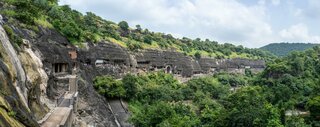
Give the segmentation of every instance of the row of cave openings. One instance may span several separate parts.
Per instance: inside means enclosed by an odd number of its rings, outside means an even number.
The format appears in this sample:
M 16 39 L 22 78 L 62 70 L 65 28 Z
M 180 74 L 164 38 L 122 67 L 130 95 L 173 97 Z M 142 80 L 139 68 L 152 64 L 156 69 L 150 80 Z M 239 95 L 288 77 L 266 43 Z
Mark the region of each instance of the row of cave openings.
M 157 69 L 162 69 L 166 72 L 164 73 L 170 73 L 170 74 L 174 72 L 173 70 L 174 70 L 172 66 L 172 65 L 161 66 L 155 67 L 157 66 L 150 66 L 151 61 L 139 61 L 138 63 L 137 61 L 138 67 L 136 68 L 141 68 L 151 70 L 149 71 L 153 71 Z M 106 59 L 97 59 L 95 62 L 95 66 L 98 67 L 106 66 L 111 65 L 122 65 L 126 66 L 127 64 L 125 60 L 121 59 L 116 59 L 112 60 Z M 91 65 L 91 61 L 92 60 L 88 59 L 85 61 L 85 65 Z M 178 74 L 179 74 L 182 72 L 180 71 L 174 71 Z M 130 63 L 130 67 L 134 67 L 131 65 Z

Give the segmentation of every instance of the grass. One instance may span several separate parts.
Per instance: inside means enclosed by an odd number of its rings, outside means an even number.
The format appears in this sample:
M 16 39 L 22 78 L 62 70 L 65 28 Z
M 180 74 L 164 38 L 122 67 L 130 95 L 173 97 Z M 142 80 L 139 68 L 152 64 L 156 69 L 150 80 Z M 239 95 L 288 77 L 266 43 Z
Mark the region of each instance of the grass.
M 211 53 L 204 51 L 203 51 L 192 49 L 192 51 L 188 53 L 187 54 L 187 55 L 192 56 L 194 56 L 196 52 L 198 52 L 202 55 L 201 56 L 209 57 L 209 56 L 213 57 L 217 55 L 215 53 Z
M 127 48 L 127 46 L 125 42 L 118 40 L 115 39 L 110 37 L 108 37 L 104 38 L 108 41 L 112 42 L 113 43 L 117 44 L 122 47 Z
M 158 43 L 154 41 L 150 44 L 152 45 L 145 43 L 141 43 L 140 41 L 141 46 L 142 44 L 143 49 L 160 49 L 160 46 L 157 44 Z M 139 42 L 138 41 L 138 43 L 139 43 Z
M 235 52 L 233 52 L 228 56 L 226 56 L 223 53 L 222 53 L 218 51 L 213 52 L 209 52 L 201 50 L 196 50 L 192 48 L 191 50 L 192 51 L 185 54 L 192 57 L 194 56 L 196 52 L 200 52 L 201 56 L 204 57 L 211 57 L 216 58 L 220 56 L 225 56 L 225 57 L 223 58 L 246 58 L 257 59 L 260 57 L 249 55 L 251 54 L 243 53 L 239 54 Z M 158 42 L 153 41 L 151 42 L 153 43 L 149 44 L 141 42 L 122 37 L 122 40 L 118 40 L 111 37 L 105 37 L 105 40 L 111 42 L 120 46 L 124 48 L 128 48 L 128 43 L 125 42 L 128 42 L 140 45 L 142 49 L 151 49 L 160 50 L 162 49 L 159 44 Z M 167 49 L 172 49 L 178 52 L 184 53 L 180 48 L 180 46 L 176 44 L 170 44 Z M 98 38 L 100 38 L 99 36 Z
M 1 10 L 0 13 L 1 14 L 11 17 L 15 16 L 16 14 L 16 12 L 12 10 Z
M 42 18 L 35 20 L 35 23 L 45 28 L 48 28 L 53 29 L 54 28 L 52 24 L 47 21 L 45 17 L 42 17 Z

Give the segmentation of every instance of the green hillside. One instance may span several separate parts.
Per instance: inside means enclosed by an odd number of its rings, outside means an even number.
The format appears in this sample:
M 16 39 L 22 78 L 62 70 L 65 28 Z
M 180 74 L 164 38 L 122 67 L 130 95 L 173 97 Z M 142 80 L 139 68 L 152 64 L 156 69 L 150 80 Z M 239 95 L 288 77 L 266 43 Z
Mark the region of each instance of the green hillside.
M 270 54 L 259 49 L 251 49 L 226 43 L 222 44 L 208 39 L 203 40 L 199 38 L 195 39 L 191 39 L 186 37 L 180 38 L 173 37 L 172 35 L 158 32 L 153 32 L 138 25 L 134 28 L 130 28 L 128 23 L 125 20 L 118 23 L 106 20 L 98 16 L 93 13 L 89 12 L 84 15 L 78 11 L 71 9 L 68 5 L 60 6 L 57 4 L 57 0 L 3 0 L 5 1 L 0 9 L 0 14 L 6 16 L 12 25 L 13 24 L 25 28 L 37 31 L 39 26 L 57 30 L 66 37 L 67 37 L 70 42 L 81 47 L 84 42 L 95 42 L 107 41 L 115 43 L 132 51 L 135 51 L 143 49 L 152 49 L 173 50 L 184 53 L 190 56 L 206 56 L 220 58 L 245 58 L 258 59 L 271 56 Z M 21 22 L 16 22 L 18 20 Z
M 129 109 L 132 113 L 131 120 L 135 126 L 143 127 L 158 126 L 197 127 L 201 126 L 210 127 L 253 127 L 257 126 L 262 127 L 318 127 L 320 114 L 320 91 L 319 79 L 320 75 L 318 54 L 320 53 L 320 49 L 318 46 L 304 52 L 295 52 L 287 56 L 275 60 L 269 63 L 264 71 L 258 75 L 243 75 L 219 73 L 211 76 L 195 78 L 185 83 L 180 83 L 171 75 L 160 73 L 152 73 L 136 76 L 128 74 L 121 80 L 117 80 L 109 76 L 99 77 L 96 78 L 94 87 L 98 90 L 100 94 L 106 97 L 121 97 L 129 100 Z M 289 114 L 293 109 L 305 114 L 294 115 Z M 237 87 L 237 90 L 229 91 L 233 87 Z
M 277 56 L 285 56 L 289 54 L 290 52 L 295 51 L 303 51 L 307 49 L 309 49 L 315 46 L 319 45 L 320 44 L 304 43 L 286 43 L 282 42 L 284 43 L 272 43 L 267 45 L 260 48 L 261 49 L 268 51 L 276 55 Z

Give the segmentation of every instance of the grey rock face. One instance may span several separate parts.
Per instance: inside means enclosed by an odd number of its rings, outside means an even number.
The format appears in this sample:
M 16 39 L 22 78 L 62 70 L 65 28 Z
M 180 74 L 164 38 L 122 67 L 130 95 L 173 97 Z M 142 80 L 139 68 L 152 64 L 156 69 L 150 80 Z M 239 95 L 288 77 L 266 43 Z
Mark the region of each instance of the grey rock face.
M 79 52 L 80 56 L 80 63 L 83 69 L 89 71 L 88 73 L 92 73 L 94 76 L 103 75 L 113 75 L 117 77 L 121 77 L 121 74 L 130 73 L 138 73 L 141 71 L 145 72 L 152 71 L 157 71 L 161 70 L 166 72 L 180 75 L 184 77 L 190 77 L 195 74 L 204 73 L 211 73 L 221 71 L 234 72 L 228 70 L 233 69 L 251 69 L 260 70 L 265 68 L 265 62 L 262 60 L 254 60 L 237 58 L 233 59 L 221 59 L 205 58 L 195 59 L 182 53 L 171 51 L 150 50 L 146 50 L 134 53 L 130 53 L 125 49 L 118 46 L 114 44 L 105 42 L 102 42 L 95 45 L 92 44 L 89 50 L 81 51 Z
M 41 56 L 41 60 L 43 64 L 43 68 L 47 74 L 49 78 L 47 88 L 47 96 L 54 101 L 56 99 L 65 92 L 69 88 L 65 85 L 68 84 L 68 80 L 63 78 L 72 73 L 73 68 L 77 62 L 71 59 L 69 55 L 69 51 L 77 48 L 69 43 L 67 39 L 54 30 L 40 28 L 40 32 L 35 35 L 31 34 L 32 32 L 28 30 L 24 29 L 16 29 L 15 32 L 30 40 L 30 44 L 33 50 L 40 52 Z M 79 86 L 79 106 L 77 116 L 78 123 L 76 125 L 80 125 L 80 123 L 88 125 L 97 126 L 105 126 L 112 127 L 116 126 L 113 115 L 109 109 L 107 105 L 107 101 L 102 97 L 94 90 L 92 81 L 94 77 L 90 74 L 96 73 L 93 71 L 85 71 L 86 69 L 79 72 L 80 77 Z M 66 65 L 66 71 L 62 73 L 55 73 L 55 64 L 61 64 Z
M 72 73 L 72 67 L 76 65 L 80 68 L 79 77 L 80 75 L 79 88 L 79 106 L 77 116 L 77 120 L 80 122 L 76 125 L 85 124 L 95 126 L 117 126 L 117 125 L 114 119 L 114 115 L 110 110 L 110 106 L 108 106 L 108 100 L 98 94 L 93 87 L 93 80 L 96 76 L 105 75 L 113 75 L 120 78 L 127 73 L 138 73 L 142 71 L 146 72 L 151 71 L 164 71 L 168 73 L 178 74 L 184 77 L 191 77 L 195 74 L 204 73 L 211 73 L 222 70 L 250 68 L 251 69 L 255 68 L 260 69 L 265 67 L 265 64 L 263 60 L 231 59 L 217 59 L 207 58 L 195 59 L 182 53 L 173 51 L 146 50 L 133 53 L 117 45 L 107 42 L 101 42 L 96 44 L 88 43 L 86 49 L 78 49 L 69 43 L 67 39 L 54 30 L 40 28 L 40 32 L 36 34 L 31 34 L 31 31 L 23 29 L 15 29 L 15 32 L 30 40 L 30 44 L 33 50 L 40 52 L 44 69 L 49 77 L 47 89 L 47 96 L 53 100 L 63 93 L 64 89 L 68 89 L 63 85 L 68 83 L 67 82 L 58 78 Z M 67 67 L 64 74 L 57 75 L 55 72 L 55 68 L 56 64 L 62 64 Z M 69 55 L 70 49 L 76 49 L 78 57 L 76 61 L 71 59 Z
M 25 104 L 25 106 L 29 107 L 28 106 L 28 102 L 27 97 L 28 99 L 27 92 L 28 92 L 26 84 L 26 75 L 21 63 L 17 54 L 15 50 L 9 40 L 8 36 L 7 36 L 5 31 L 1 25 L 0 26 L 0 39 L 1 43 L 5 49 L 9 56 L 12 64 L 13 64 L 14 68 L 15 76 L 17 76 L 18 82 L 14 82 L 15 84 L 15 86 L 22 100 Z
M 172 51 L 165 51 L 151 50 L 147 50 L 137 53 L 136 54 L 137 68 L 145 68 L 152 71 L 155 67 L 157 69 L 161 69 L 165 71 L 171 70 L 172 73 L 181 75 L 185 77 L 190 77 L 194 74 L 201 73 L 201 68 L 198 62 L 192 58 L 181 53 Z
M 8 105 L 3 107 L 1 107 L 8 111 L 10 110 L 6 108 L 9 108 L 15 112 L 15 119 L 22 123 L 23 125 L 28 126 L 32 126 L 36 127 L 38 126 L 33 115 L 30 113 L 28 103 L 29 98 L 28 93 L 29 92 L 26 86 L 26 77 L 25 72 L 20 61 L 16 51 L 14 49 L 1 25 L 0 26 L 0 50 L 1 57 L 0 55 L 0 92 L 1 92 L 0 96 L 4 101 L 8 103 Z M 11 123 L 6 123 L 7 119 L 3 118 L 2 114 L 0 117 L 0 122 L 4 122 L 4 125 L 13 126 L 9 124 Z M 3 60 L 4 54 L 6 54 L 7 60 Z

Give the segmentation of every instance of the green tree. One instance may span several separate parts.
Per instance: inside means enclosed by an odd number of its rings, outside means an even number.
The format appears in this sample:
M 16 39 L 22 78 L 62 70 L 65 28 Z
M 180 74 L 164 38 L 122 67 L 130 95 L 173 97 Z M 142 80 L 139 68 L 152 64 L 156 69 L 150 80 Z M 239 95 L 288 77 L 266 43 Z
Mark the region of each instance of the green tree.
M 141 110 L 133 115 L 131 116 L 130 121 L 132 121 L 136 126 L 143 127 L 147 127 L 154 126 L 152 127 L 158 126 L 163 122 L 167 120 L 168 119 L 173 118 L 175 114 L 175 112 L 173 108 L 170 104 L 163 102 L 159 102 L 152 104 L 145 107 L 145 110 Z
M 307 103 L 307 108 L 309 109 L 311 118 L 316 121 L 320 121 L 319 116 L 320 118 L 320 96 L 316 96 L 316 97 L 310 99 Z
M 122 21 L 118 23 L 118 25 L 122 30 L 127 31 L 129 28 L 129 26 L 127 22 L 126 21 Z
M 117 97 L 124 97 L 126 92 L 121 82 L 117 80 L 110 76 L 99 76 L 94 79 L 94 87 L 98 92 L 100 94 L 105 96 L 106 97 L 112 97 L 110 98 Z
M 201 57 L 201 53 L 200 52 L 196 52 L 194 55 L 196 59 L 200 59 Z
M 143 38 L 145 43 L 150 44 L 151 44 L 153 39 L 151 35 L 147 34 L 149 35 L 144 36 Z
M 192 96 L 189 98 L 195 98 L 195 94 L 197 91 L 201 91 L 202 92 L 206 95 L 208 95 L 212 98 L 219 99 L 227 95 L 228 95 L 229 91 L 229 87 L 227 86 L 222 85 L 214 79 L 209 77 L 205 77 L 207 78 L 201 78 L 193 79 L 187 82 L 187 86 L 193 91 L 187 96 Z
M 126 94 L 127 98 L 132 98 L 136 97 L 136 96 L 138 92 L 138 78 L 136 76 L 129 74 L 125 76 L 122 81 L 124 89 L 126 90 Z
M 140 31 L 141 33 L 142 29 L 140 25 L 136 25 L 136 29 L 139 33 Z
M 292 117 L 288 117 L 286 120 L 286 127 L 311 127 L 311 125 L 306 124 L 304 119 L 300 117 L 294 116 L 290 116 Z
M 278 110 L 270 104 L 267 101 L 262 93 L 262 91 L 261 87 L 253 87 L 249 86 L 251 87 L 244 87 L 237 91 L 233 94 L 227 98 L 227 102 L 225 106 L 227 110 L 228 114 L 227 121 L 227 126 L 247 127 L 260 126 L 282 126 L 281 123 L 280 118 L 280 114 Z

